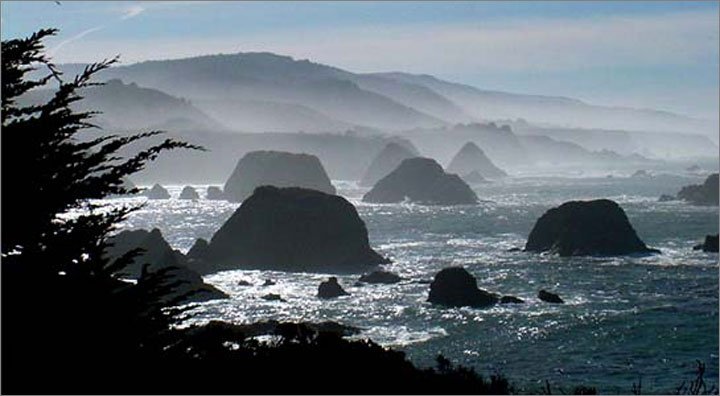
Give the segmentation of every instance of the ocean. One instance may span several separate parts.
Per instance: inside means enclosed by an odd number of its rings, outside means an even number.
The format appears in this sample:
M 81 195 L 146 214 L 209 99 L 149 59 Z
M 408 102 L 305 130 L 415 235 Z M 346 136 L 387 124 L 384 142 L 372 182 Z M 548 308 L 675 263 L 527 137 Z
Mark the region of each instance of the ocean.
M 661 193 L 675 193 L 683 185 L 702 182 L 702 177 L 595 178 L 526 177 L 480 185 L 474 188 L 482 202 L 472 206 L 441 207 L 404 204 L 377 205 L 360 202 L 364 190 L 353 182 L 333 181 L 339 193 L 353 203 L 367 226 L 371 245 L 394 262 L 384 267 L 405 279 L 394 285 L 355 285 L 359 275 L 339 275 L 339 281 L 351 295 L 332 300 L 317 299 L 317 285 L 330 274 L 235 270 L 212 274 L 204 278 L 230 295 L 231 299 L 210 301 L 197 307 L 194 323 L 218 319 L 240 323 L 272 319 L 316 322 L 330 320 L 364 329 L 358 337 L 369 338 L 382 345 L 405 351 L 410 359 L 420 366 L 432 366 L 439 352 L 455 363 L 471 366 L 484 375 L 503 373 L 516 387 L 516 391 L 539 393 L 548 380 L 556 393 L 578 385 L 595 386 L 602 393 L 630 393 L 634 382 L 642 381 L 642 393 L 672 393 L 685 380 L 693 379 L 697 360 L 706 363 L 706 381 L 718 384 L 718 254 L 692 250 L 706 235 L 718 233 L 718 207 L 697 207 L 678 202 L 656 202 Z M 547 210 L 568 200 L 607 198 L 617 201 L 624 209 L 636 231 L 648 246 L 662 250 L 661 255 L 604 258 L 588 257 L 562 258 L 552 255 L 508 251 L 523 246 L 535 220 Z M 240 204 L 217 201 L 184 201 L 174 199 L 148 202 L 122 225 L 126 228 L 159 228 L 172 246 L 186 253 L 197 237 L 209 239 Z M 461 265 L 476 277 L 480 288 L 525 299 L 525 304 L 500 305 L 487 309 L 437 307 L 426 302 L 430 281 L 440 268 Z M 535 297 L 539 289 L 555 291 L 567 302 L 562 305 L 544 303 Z M 139 204 L 145 198 L 120 198 L 107 201 L 113 205 Z M 267 293 L 279 293 L 286 302 L 261 300 Z M 175 198 L 183 186 L 166 186 Z M 277 282 L 272 286 L 260 286 L 266 278 Z M 254 286 L 238 286 L 240 279 L 250 281 Z M 202 197 L 207 186 L 197 186 Z

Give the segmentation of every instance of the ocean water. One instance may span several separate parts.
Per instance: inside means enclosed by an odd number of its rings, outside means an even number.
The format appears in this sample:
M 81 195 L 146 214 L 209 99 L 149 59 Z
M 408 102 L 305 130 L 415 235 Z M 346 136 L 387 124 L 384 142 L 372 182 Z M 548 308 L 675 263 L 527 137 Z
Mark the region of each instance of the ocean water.
M 235 270 L 208 275 L 205 279 L 231 295 L 231 299 L 206 302 L 197 309 L 196 322 L 218 319 L 242 323 L 268 319 L 314 321 L 332 320 L 364 329 L 359 336 L 406 352 L 411 360 L 422 366 L 432 365 L 438 352 L 456 362 L 475 367 L 481 374 L 504 373 L 521 391 L 538 393 L 546 380 L 566 390 L 580 384 L 596 386 L 602 393 L 630 393 L 633 382 L 642 377 L 643 393 L 673 393 L 683 380 L 692 379 L 697 359 L 706 363 L 708 382 L 718 383 L 718 255 L 691 250 L 707 234 L 718 232 L 718 207 L 694 207 L 678 202 L 656 202 L 661 193 L 673 193 L 683 185 L 703 179 L 665 178 L 632 179 L 624 178 L 569 179 L 565 178 L 520 178 L 475 187 L 482 202 L 475 206 L 433 207 L 408 204 L 374 205 L 359 201 L 365 191 L 351 182 L 334 181 L 339 193 L 352 202 L 367 225 L 372 247 L 394 261 L 385 268 L 406 278 L 400 284 L 355 286 L 358 275 L 339 275 L 340 282 L 351 295 L 328 301 L 316 299 L 317 285 L 329 275 Z M 637 257 L 599 258 L 571 258 L 507 251 L 513 247 L 522 247 L 536 219 L 550 208 L 570 199 L 610 198 L 621 204 L 639 235 L 650 246 L 662 250 L 662 254 Z M 176 248 L 186 252 L 197 237 L 209 238 L 240 204 L 217 201 L 182 201 L 175 199 L 148 202 L 122 225 L 127 228 L 160 228 L 168 241 Z M 436 307 L 426 302 L 430 280 L 440 269 L 460 264 L 475 276 L 481 289 L 522 297 L 527 303 L 498 306 L 486 309 Z M 562 305 L 548 304 L 535 299 L 538 289 L 555 290 L 567 303 Z M 114 205 L 144 203 L 144 197 L 109 200 Z M 279 293 L 287 302 L 265 301 L 259 297 L 269 293 Z M 168 186 L 172 196 L 177 197 L 182 186 Z M 278 282 L 273 286 L 259 286 L 266 278 Z M 237 286 L 242 278 L 256 286 Z M 205 186 L 196 186 L 203 197 Z

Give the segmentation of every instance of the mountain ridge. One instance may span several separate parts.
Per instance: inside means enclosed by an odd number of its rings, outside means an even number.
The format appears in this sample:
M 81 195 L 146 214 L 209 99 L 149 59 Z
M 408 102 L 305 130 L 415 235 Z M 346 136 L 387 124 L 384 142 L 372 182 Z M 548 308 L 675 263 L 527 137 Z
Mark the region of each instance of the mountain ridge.
M 280 103 L 301 104 L 330 119 L 351 125 L 361 125 L 390 131 L 480 121 L 511 119 L 523 119 L 540 126 L 596 128 L 643 131 L 688 132 L 702 130 L 706 134 L 714 132 L 710 121 L 663 110 L 591 104 L 581 100 L 562 96 L 523 94 L 479 88 L 471 85 L 448 81 L 431 75 L 400 72 L 356 73 L 333 66 L 270 52 L 239 52 L 228 54 L 205 55 L 167 60 L 149 60 L 115 67 L 103 72 L 104 76 L 118 78 L 161 90 L 173 95 L 201 99 L 217 96 L 215 91 L 230 92 L 238 99 Z M 79 69 L 83 64 L 58 65 L 64 70 Z M 240 125 L 233 129 L 243 130 L 240 119 Z

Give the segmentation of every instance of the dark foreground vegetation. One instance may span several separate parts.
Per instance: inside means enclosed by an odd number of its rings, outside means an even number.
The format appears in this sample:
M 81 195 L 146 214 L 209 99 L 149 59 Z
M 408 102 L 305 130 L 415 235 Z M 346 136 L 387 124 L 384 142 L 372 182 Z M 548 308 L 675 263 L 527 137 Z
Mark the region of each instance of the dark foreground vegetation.
M 55 394 L 150 393 L 154 394 L 333 393 L 508 394 L 514 390 L 500 374 L 483 378 L 472 369 L 454 365 L 439 355 L 436 367 L 421 369 L 410 363 L 402 352 L 385 349 L 370 341 L 348 341 L 340 331 L 304 324 L 280 323 L 265 327 L 271 338 L 262 342 L 256 337 L 258 326 L 240 326 L 219 322 L 185 328 L 177 326 L 188 318 L 191 306 L 176 307 L 176 299 L 166 298 L 179 285 L 171 281 L 167 269 L 143 271 L 136 284 L 121 280 L 124 269 L 142 252 L 134 250 L 112 260 L 103 254 L 117 225 L 136 207 L 114 209 L 91 204 L 92 199 L 139 192 L 125 183 L 123 178 L 140 170 L 165 150 L 203 148 L 168 138 L 127 158 L 117 154 L 146 139 L 158 139 L 162 132 L 149 132 L 128 136 L 98 135 L 91 122 L 94 113 L 74 111 L 69 107 L 82 98 L 76 92 L 93 84 L 92 75 L 114 64 L 114 59 L 91 65 L 73 79 L 64 79 L 44 55 L 43 39 L 56 31 L 42 30 L 28 38 L 2 41 L 2 182 L 5 193 L 2 198 L 2 394 Z M 48 102 L 20 107 L 15 100 L 30 90 L 47 84 L 54 80 L 60 85 Z M 707 388 L 695 380 L 677 392 L 704 392 Z M 48 75 L 36 81 L 27 77 L 36 68 L 48 69 Z M 577 387 L 570 392 L 595 394 L 595 388 Z M 69 218 L 68 212 L 81 213 Z

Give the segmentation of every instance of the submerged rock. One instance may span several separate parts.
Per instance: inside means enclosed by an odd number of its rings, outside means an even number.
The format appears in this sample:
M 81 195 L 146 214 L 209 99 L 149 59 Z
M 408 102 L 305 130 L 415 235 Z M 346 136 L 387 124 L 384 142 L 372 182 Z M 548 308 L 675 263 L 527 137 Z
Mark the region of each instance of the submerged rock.
M 365 274 L 360 277 L 359 281 L 362 282 L 374 284 L 387 284 L 398 283 L 403 279 L 401 277 L 393 273 L 384 271 L 375 271 L 369 274 Z
M 276 285 L 276 282 L 270 279 L 266 279 L 262 285 L 264 287 Z
M 157 228 L 151 231 L 141 230 L 124 231 L 114 236 L 109 239 L 110 246 L 105 250 L 106 256 L 113 260 L 118 258 L 134 249 L 142 249 L 143 251 L 133 259 L 131 263 L 122 271 L 129 277 L 142 280 L 145 273 L 169 269 L 167 284 L 179 282 L 168 295 L 163 298 L 164 301 L 169 301 L 174 298 L 182 298 L 182 302 L 199 301 L 221 298 L 227 298 L 227 295 L 211 285 L 205 283 L 200 275 L 187 267 L 187 260 L 181 253 L 171 248 Z
M 447 174 L 437 162 L 431 159 L 418 157 L 404 160 L 394 171 L 379 181 L 375 185 L 363 198 L 363 202 L 382 203 L 396 203 L 408 200 L 415 203 L 433 205 L 452 205 L 473 204 L 477 203 L 477 197 L 470 187 L 458 176 L 454 174 Z
M 200 198 L 199 195 L 195 189 L 191 186 L 185 186 L 181 192 L 179 199 L 186 200 L 197 200 Z
M 715 173 L 707 177 L 704 183 L 700 185 L 691 185 L 683 187 L 677 195 L 679 199 L 686 201 L 694 205 L 714 206 L 718 206 L 719 202 L 719 174 Z
M 246 154 L 239 162 L 223 188 L 225 199 L 234 202 L 243 201 L 253 193 L 257 187 L 268 185 L 278 187 L 299 187 L 316 190 L 329 194 L 335 194 L 336 190 L 332 185 L 319 159 L 313 155 L 274 151 L 254 151 Z
M 242 279 L 237 282 L 237 286 L 244 286 L 242 287 L 248 286 L 252 286 L 252 282 L 251 284 L 249 281 Z
M 224 200 L 224 194 L 221 188 L 220 188 L 216 186 L 210 186 L 207 188 L 206 195 L 206 199 L 209 200 Z
M 485 178 L 499 178 L 506 177 L 507 173 L 496 166 L 474 142 L 469 142 L 464 145 L 452 159 L 447 168 L 448 172 L 462 175 L 466 175 L 475 172 Z
M 538 293 L 538 299 L 539 299 L 546 302 L 553 303 L 559 303 L 561 304 L 565 302 L 557 295 L 557 294 L 549 292 L 545 290 L 540 290 Z
M 392 142 L 386 145 L 374 159 L 359 182 L 359 186 L 373 186 L 375 183 L 389 174 L 400 165 L 403 160 L 419 156 L 417 150 L 413 150 L 398 143 Z
M 144 195 L 150 199 L 154 200 L 157 199 L 168 199 L 171 197 L 167 190 L 164 188 L 159 184 L 155 184 L 152 188 L 146 191 L 145 191 Z
M 230 269 L 259 269 L 298 272 L 360 272 L 375 265 L 389 262 L 370 247 L 366 227 L 352 204 L 342 197 L 302 188 L 280 188 L 265 186 L 256 189 L 255 193 L 246 200 L 212 237 L 204 257 L 205 265 L 201 267 L 206 272 Z
M 604 199 L 589 201 L 575 201 L 567 202 L 556 208 L 550 209 L 538 219 L 529 236 L 524 251 L 535 252 L 543 252 L 548 251 L 564 256 L 598 255 L 603 256 L 622 255 L 636 253 L 658 253 L 659 251 L 648 248 L 645 244 L 637 235 L 621 207 L 613 201 Z
M 479 308 L 490 306 L 497 303 L 499 299 L 497 295 L 478 288 L 476 279 L 462 267 L 450 267 L 442 270 L 436 275 L 430 286 L 430 291 L 428 301 L 435 304 L 456 307 L 462 306 L 481 307 Z
M 328 299 L 346 295 L 351 295 L 345 291 L 339 284 L 336 277 L 330 277 L 327 281 L 323 281 L 318 288 L 318 298 Z
M 701 250 L 705 252 L 719 252 L 719 235 L 706 235 L 704 242 L 693 247 L 694 250 Z

